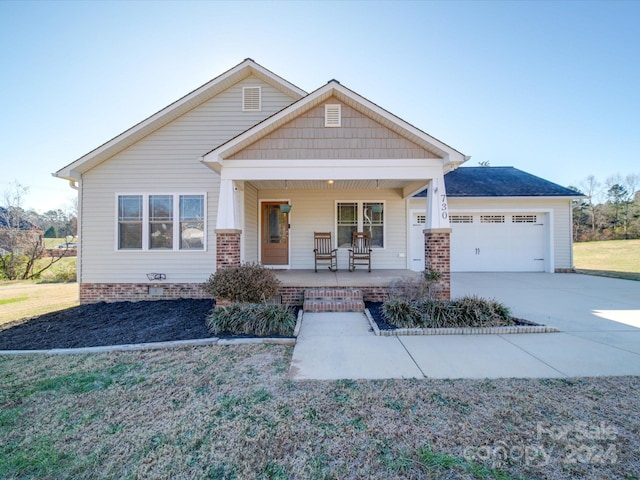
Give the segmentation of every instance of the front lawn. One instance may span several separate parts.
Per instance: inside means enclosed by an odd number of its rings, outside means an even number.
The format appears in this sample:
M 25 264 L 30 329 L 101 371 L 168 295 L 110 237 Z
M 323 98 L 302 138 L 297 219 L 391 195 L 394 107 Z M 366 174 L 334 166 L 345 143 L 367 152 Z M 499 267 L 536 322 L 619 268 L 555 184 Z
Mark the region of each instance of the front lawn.
M 290 381 L 287 377 L 292 348 L 278 345 L 237 345 L 67 356 L 0 356 L 0 478 L 91 478 L 346 479 L 448 478 L 457 479 L 501 479 L 634 478 L 640 470 L 640 405 L 637 401 L 640 377 L 574 379 L 486 380 Z
M 0 281 L 0 325 L 12 321 L 36 316 L 69 308 L 78 305 L 78 299 L 79 295 L 78 284 L 74 283 L 46 284 L 36 284 L 31 281 Z
M 585 273 L 635 280 L 640 280 L 640 239 L 634 240 L 619 240 L 588 242 L 580 242 L 574 243 L 574 261 L 576 269 Z

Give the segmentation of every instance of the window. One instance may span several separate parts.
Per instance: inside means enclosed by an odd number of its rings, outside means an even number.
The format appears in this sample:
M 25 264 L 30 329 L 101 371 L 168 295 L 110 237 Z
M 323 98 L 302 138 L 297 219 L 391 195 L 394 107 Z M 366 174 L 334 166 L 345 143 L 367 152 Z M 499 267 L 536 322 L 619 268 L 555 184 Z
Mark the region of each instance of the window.
M 118 211 L 117 246 L 118 250 L 165 250 L 169 251 L 180 250 L 204 250 L 206 245 L 205 236 L 205 195 L 153 194 L 150 195 L 119 195 L 117 199 Z
M 473 223 L 473 215 L 450 215 L 450 223 Z
M 187 250 L 200 250 L 204 249 L 204 199 L 202 195 L 184 195 L 180 197 L 180 248 Z
M 378 202 L 376 203 L 363 203 L 363 232 L 371 232 L 371 247 L 380 247 L 380 248 L 384 246 L 384 233 L 383 210 L 383 204 Z
M 255 87 L 243 87 L 243 104 L 242 111 L 261 111 L 261 87 L 257 86 Z
M 347 248 L 351 246 L 352 237 L 352 233 L 358 231 L 371 232 L 371 247 L 384 248 L 384 204 L 381 202 L 337 202 L 337 208 L 336 220 L 337 226 L 337 237 L 338 247 Z
M 118 197 L 118 249 L 142 249 L 143 212 L 141 195 L 126 195 Z
M 325 104 L 325 127 L 341 127 L 341 104 Z
M 358 225 L 358 203 L 338 203 L 337 208 L 337 243 L 339 247 L 348 247 L 351 245 L 352 237 L 352 233 L 357 231 Z
M 512 222 L 515 223 L 536 223 L 537 221 L 537 215 L 533 214 L 529 215 L 513 215 L 512 218 Z
M 149 249 L 173 249 L 173 197 L 169 195 L 149 195 Z
M 481 223 L 505 223 L 505 216 L 503 215 L 481 215 L 480 219 Z

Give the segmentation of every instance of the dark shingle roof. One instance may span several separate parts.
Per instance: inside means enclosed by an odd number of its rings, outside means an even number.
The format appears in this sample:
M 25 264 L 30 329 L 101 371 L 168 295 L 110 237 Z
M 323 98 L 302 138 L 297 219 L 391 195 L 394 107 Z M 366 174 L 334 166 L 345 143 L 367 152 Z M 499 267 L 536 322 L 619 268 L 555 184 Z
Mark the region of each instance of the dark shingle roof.
M 448 197 L 516 197 L 523 196 L 546 197 L 578 197 L 583 194 L 512 167 L 462 167 L 446 174 L 444 178 Z

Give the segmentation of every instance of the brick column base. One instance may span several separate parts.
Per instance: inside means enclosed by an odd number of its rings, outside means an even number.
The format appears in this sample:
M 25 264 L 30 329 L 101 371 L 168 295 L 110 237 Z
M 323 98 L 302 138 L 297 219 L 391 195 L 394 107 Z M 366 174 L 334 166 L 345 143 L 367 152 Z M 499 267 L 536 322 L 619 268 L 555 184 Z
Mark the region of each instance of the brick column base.
M 445 300 L 450 300 L 451 296 L 450 254 L 450 229 L 440 229 L 437 231 L 424 231 L 425 265 L 425 270 L 432 272 L 440 272 L 440 278 L 435 287 L 434 291 L 436 299 Z
M 216 230 L 216 269 L 223 269 L 227 267 L 240 265 L 241 261 L 241 230 L 234 230 Z

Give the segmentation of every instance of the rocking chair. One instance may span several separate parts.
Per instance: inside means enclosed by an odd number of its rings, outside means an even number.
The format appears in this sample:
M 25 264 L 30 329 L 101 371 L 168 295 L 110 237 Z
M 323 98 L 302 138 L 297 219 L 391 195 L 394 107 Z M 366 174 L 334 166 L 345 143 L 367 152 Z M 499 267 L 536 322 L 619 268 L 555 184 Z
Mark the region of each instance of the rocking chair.
M 371 255 L 372 249 L 370 248 L 371 238 L 370 232 L 353 232 L 352 237 L 352 245 L 349 251 L 349 269 L 352 273 L 358 265 L 367 265 L 369 274 L 371 271 Z
M 314 232 L 314 243 L 315 271 L 317 274 L 318 262 L 321 261 L 329 261 L 329 270 L 333 272 L 337 271 L 337 249 L 333 248 L 331 237 L 331 232 Z

